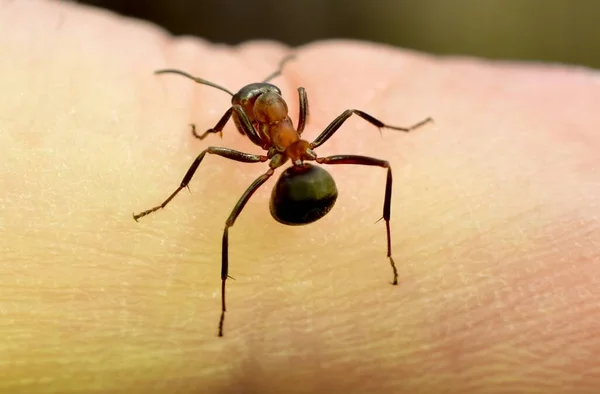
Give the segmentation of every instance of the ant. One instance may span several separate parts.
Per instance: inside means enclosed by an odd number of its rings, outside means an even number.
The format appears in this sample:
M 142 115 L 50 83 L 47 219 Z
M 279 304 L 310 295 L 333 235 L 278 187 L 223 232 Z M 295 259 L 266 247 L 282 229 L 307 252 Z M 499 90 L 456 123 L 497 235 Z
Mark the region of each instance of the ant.
M 175 191 L 160 205 L 133 215 L 134 221 L 165 207 L 182 189 L 186 188 L 207 153 L 244 163 L 261 163 L 269 161 L 269 168 L 248 187 L 234 207 L 225 223 L 222 241 L 221 288 L 221 312 L 217 334 L 223 337 L 223 326 L 226 309 L 225 296 L 225 285 L 228 278 L 228 233 L 251 196 L 273 175 L 275 170 L 290 160 L 292 165 L 283 172 L 274 187 L 270 201 L 270 213 L 275 220 L 286 225 L 305 225 L 320 219 L 331 210 L 336 201 L 338 193 L 333 177 L 322 167 L 309 164 L 307 160 L 329 165 L 348 164 L 381 167 L 387 169 L 383 214 L 387 236 L 387 253 L 393 272 L 393 285 L 398 285 L 398 274 L 391 252 L 390 218 L 391 214 L 392 172 L 388 161 L 358 155 L 337 155 L 319 158 L 313 150 L 326 143 L 351 115 L 356 115 L 380 129 L 385 128 L 405 132 L 409 132 L 431 121 L 427 118 L 409 127 L 398 127 L 385 124 L 367 113 L 356 109 L 348 109 L 336 118 L 311 143 L 301 138 L 308 118 L 308 99 L 304 87 L 298 87 L 299 108 L 298 128 L 294 128 L 288 113 L 288 108 L 279 88 L 268 82 L 281 74 L 284 64 L 295 57 L 291 55 L 280 60 L 278 69 L 261 82 L 246 85 L 235 94 L 221 86 L 176 69 L 156 70 L 155 74 L 179 74 L 200 84 L 210 86 L 230 94 L 232 104 L 215 126 L 201 134 L 196 133 L 195 125 L 191 125 L 193 136 L 201 140 L 210 134 L 217 133 L 222 136 L 222 131 L 231 116 L 238 131 L 249 138 L 253 143 L 266 151 L 266 155 L 250 154 L 223 147 L 208 147 L 197 156 Z

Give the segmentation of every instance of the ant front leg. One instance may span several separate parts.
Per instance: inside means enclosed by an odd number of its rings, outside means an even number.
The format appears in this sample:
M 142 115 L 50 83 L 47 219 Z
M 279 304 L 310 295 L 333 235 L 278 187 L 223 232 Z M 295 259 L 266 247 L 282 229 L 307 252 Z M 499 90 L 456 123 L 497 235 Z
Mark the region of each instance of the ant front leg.
M 409 132 L 433 121 L 433 119 L 429 117 L 409 127 L 400 127 L 388 125 L 368 114 L 362 111 L 354 109 L 348 109 L 331 122 L 321 134 L 310 144 L 310 148 L 314 149 L 320 146 L 328 140 L 342 125 L 349 117 L 355 114 L 362 118 L 371 124 L 379 128 L 386 128 L 399 131 Z
M 197 169 L 207 153 L 214 154 L 229 159 L 245 163 L 255 163 L 264 162 L 268 160 L 267 156 L 250 154 L 227 148 L 217 147 L 210 147 L 203 151 L 202 151 L 192 164 L 183 178 L 179 187 L 161 204 L 152 208 L 137 214 L 133 214 L 134 220 L 138 221 L 138 219 L 165 207 L 183 188 L 187 187 Z
M 387 173 L 383 213 L 383 218 L 386 224 L 387 244 L 387 257 L 389 258 L 393 273 L 393 280 L 391 284 L 396 285 L 398 284 L 398 275 L 396 266 L 391 253 L 391 232 L 390 228 L 391 208 L 392 184 L 392 173 L 390 165 L 387 161 L 369 157 L 352 155 L 337 155 L 321 158 L 317 158 L 316 161 L 321 164 L 348 164 L 372 166 L 379 166 L 387 169 Z
M 221 288 L 222 296 L 222 309 L 219 322 L 218 336 L 223 337 L 223 328 L 226 309 L 225 292 L 225 284 L 228 277 L 228 229 L 233 226 L 237 218 L 251 197 L 261 185 L 262 185 L 272 176 L 274 172 L 273 168 L 269 168 L 267 172 L 259 177 L 251 184 L 238 201 L 234 207 L 230 215 L 226 221 L 222 241 L 222 263 L 221 274 L 222 284 Z
M 263 140 L 254 127 L 250 119 L 244 110 L 240 105 L 236 104 L 231 108 L 234 112 L 234 119 L 236 126 L 240 132 L 248 137 L 255 145 L 260 146 L 264 146 Z
M 308 119 L 309 112 L 308 105 L 308 100 L 306 90 L 302 87 L 298 87 L 299 103 L 299 113 L 298 124 L 297 128 L 298 134 L 302 134 Z
M 208 135 L 212 133 L 218 133 L 222 139 L 222 131 L 225 126 L 229 120 L 233 112 L 233 107 L 230 107 L 225 113 L 214 127 L 205 131 L 205 132 L 199 135 L 196 131 L 196 126 L 193 124 L 191 124 L 192 132 L 193 136 L 198 139 L 203 140 Z

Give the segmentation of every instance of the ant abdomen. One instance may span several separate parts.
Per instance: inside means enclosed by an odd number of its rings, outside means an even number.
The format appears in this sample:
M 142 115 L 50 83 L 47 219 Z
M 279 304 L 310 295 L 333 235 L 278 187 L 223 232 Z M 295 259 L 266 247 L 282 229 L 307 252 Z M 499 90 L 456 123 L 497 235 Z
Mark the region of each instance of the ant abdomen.
M 322 167 L 305 163 L 303 164 L 289 167 L 282 173 L 272 191 L 270 202 L 270 211 L 273 218 L 279 222 L 288 225 L 305 225 L 316 221 L 323 217 L 333 208 L 338 196 L 338 191 L 333 177 Z

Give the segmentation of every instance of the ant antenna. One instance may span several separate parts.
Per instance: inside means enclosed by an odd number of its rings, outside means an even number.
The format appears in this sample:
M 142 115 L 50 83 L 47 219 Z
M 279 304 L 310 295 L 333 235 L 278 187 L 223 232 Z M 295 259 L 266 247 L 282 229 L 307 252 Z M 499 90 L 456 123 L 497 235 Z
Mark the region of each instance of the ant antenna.
M 178 74 L 188 78 L 196 82 L 197 83 L 213 87 L 227 93 L 231 96 L 235 96 L 232 92 L 225 88 L 216 84 L 201 78 L 195 77 L 183 71 L 175 69 L 164 69 L 162 70 L 158 70 L 153 73 L 156 74 L 164 74 L 169 73 Z
M 266 83 L 272 79 L 273 79 L 281 74 L 284 65 L 289 61 L 295 58 L 295 54 L 290 54 L 282 59 L 279 64 L 278 69 L 263 80 L 263 83 Z

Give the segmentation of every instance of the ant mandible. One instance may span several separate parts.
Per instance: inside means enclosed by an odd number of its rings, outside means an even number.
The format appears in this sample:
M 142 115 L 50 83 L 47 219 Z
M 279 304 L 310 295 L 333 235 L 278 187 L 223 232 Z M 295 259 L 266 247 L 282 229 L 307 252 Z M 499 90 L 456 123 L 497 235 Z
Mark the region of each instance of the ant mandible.
M 186 188 L 207 153 L 244 163 L 256 163 L 269 161 L 269 169 L 252 183 L 237 202 L 226 221 L 222 239 L 221 292 L 221 313 L 219 322 L 218 335 L 223 337 L 223 326 L 226 309 L 225 296 L 225 284 L 228 277 L 228 232 L 252 195 L 274 174 L 274 170 L 290 160 L 292 165 L 282 173 L 273 190 L 270 201 L 270 211 L 273 218 L 282 224 L 291 225 L 302 225 L 311 223 L 323 217 L 332 209 L 338 194 L 336 185 L 331 175 L 323 168 L 305 162 L 312 161 L 321 164 L 349 164 L 381 167 L 387 169 L 383 215 L 386 227 L 387 241 L 387 253 L 393 272 L 393 286 L 398 284 L 398 274 L 391 252 L 390 218 L 391 214 L 392 172 L 388 161 L 358 155 L 337 155 L 326 157 L 318 157 L 313 150 L 324 144 L 353 113 L 380 129 L 385 128 L 405 132 L 413 130 L 431 121 L 429 117 L 410 127 L 398 127 L 385 124 L 367 113 L 356 109 L 348 109 L 336 118 L 311 143 L 301 138 L 308 116 L 308 99 L 304 87 L 298 87 L 299 105 L 298 127 L 294 128 L 288 113 L 288 108 L 278 87 L 268 82 L 281 74 L 284 64 L 295 56 L 289 56 L 282 59 L 277 70 L 261 82 L 247 85 L 235 94 L 221 86 L 176 69 L 155 70 L 155 74 L 179 74 L 201 84 L 210 86 L 232 95 L 231 105 L 215 126 L 200 135 L 192 124 L 192 135 L 201 140 L 213 132 L 222 135 L 222 131 L 231 116 L 238 131 L 249 138 L 254 144 L 267 151 L 266 155 L 250 154 L 223 147 L 209 147 L 198 155 L 183 178 L 179 187 L 160 205 L 132 216 L 136 220 L 165 207 L 182 189 Z

